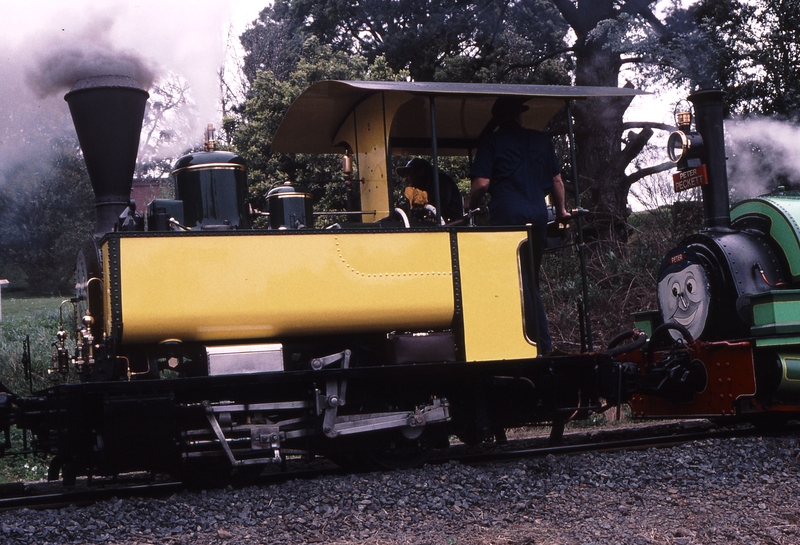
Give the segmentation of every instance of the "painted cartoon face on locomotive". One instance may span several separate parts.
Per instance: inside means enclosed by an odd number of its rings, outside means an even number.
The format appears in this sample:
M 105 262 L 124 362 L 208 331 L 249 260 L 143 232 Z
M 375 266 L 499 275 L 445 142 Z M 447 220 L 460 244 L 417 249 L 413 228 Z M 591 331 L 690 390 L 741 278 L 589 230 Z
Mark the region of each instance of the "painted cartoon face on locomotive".
M 710 293 L 707 276 L 702 266 L 690 260 L 685 253 L 678 253 L 670 258 L 677 261 L 666 268 L 658 284 L 658 299 L 664 323 L 676 323 L 686 328 L 693 337 L 698 338 L 702 333 L 705 327 L 711 304 Z M 680 333 L 673 330 L 670 334 L 676 339 L 680 337 Z

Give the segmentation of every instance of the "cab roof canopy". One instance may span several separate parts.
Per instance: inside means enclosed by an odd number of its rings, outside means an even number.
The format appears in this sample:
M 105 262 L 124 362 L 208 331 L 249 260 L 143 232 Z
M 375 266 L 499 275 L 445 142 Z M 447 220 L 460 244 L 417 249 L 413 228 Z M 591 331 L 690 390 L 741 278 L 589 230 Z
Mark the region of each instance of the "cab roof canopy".
M 522 114 L 522 123 L 525 127 L 542 130 L 569 101 L 594 97 L 608 97 L 631 98 L 645 92 L 627 88 L 579 87 L 543 85 L 360 81 L 321 81 L 307 88 L 290 106 L 273 139 L 272 148 L 276 152 L 321 154 L 340 153 L 348 146 L 357 153 L 359 129 L 381 130 L 386 137 L 383 145 L 390 147 L 392 155 L 430 154 L 432 148 L 431 97 L 434 103 L 438 153 L 442 155 L 465 155 L 474 152 L 480 135 L 491 119 L 491 107 L 499 96 L 515 96 L 524 98 L 529 110 Z

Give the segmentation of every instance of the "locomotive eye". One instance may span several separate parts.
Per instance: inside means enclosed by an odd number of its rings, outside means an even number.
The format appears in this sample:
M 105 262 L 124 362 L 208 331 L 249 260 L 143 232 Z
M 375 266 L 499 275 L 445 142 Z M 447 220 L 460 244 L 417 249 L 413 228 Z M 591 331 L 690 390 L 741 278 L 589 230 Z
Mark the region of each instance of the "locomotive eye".
M 686 285 L 686 289 L 689 294 L 692 294 L 694 291 L 694 280 L 688 280 Z
M 677 297 L 680 292 L 680 287 L 678 283 L 677 282 L 673 284 L 672 289 L 672 295 L 675 297 Z

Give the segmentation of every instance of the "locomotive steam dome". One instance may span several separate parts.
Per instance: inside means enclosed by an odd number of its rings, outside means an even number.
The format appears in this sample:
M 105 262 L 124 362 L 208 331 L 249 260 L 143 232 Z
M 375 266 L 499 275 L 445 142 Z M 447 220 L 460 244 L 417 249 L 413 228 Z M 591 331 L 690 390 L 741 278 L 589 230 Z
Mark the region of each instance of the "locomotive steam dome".
M 184 221 L 186 226 L 192 228 L 210 229 L 221 228 L 244 229 L 250 228 L 249 216 L 246 204 L 247 192 L 247 177 L 245 160 L 240 156 L 226 151 L 204 151 L 186 155 L 178 159 L 172 172 L 175 182 L 176 199 L 183 201 Z

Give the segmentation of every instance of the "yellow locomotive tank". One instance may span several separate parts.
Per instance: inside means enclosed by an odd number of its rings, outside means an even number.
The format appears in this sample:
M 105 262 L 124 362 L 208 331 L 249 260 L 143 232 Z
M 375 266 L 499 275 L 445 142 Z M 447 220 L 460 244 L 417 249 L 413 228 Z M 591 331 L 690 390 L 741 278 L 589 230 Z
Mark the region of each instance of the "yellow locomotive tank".
M 449 328 L 454 316 L 453 273 L 448 232 L 369 233 L 349 232 L 312 233 L 272 231 L 256 233 L 251 232 L 145 235 L 109 235 L 103 246 L 103 260 L 106 273 L 106 331 L 116 332 L 124 344 L 157 343 L 173 339 L 185 342 L 227 341 L 288 336 Z

